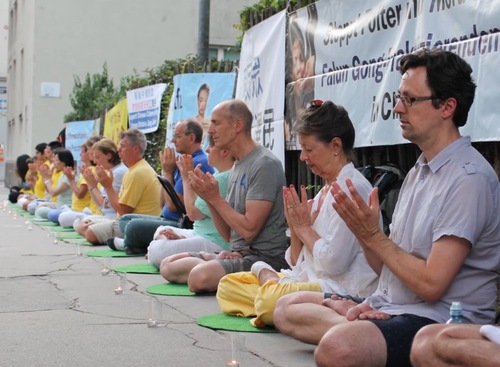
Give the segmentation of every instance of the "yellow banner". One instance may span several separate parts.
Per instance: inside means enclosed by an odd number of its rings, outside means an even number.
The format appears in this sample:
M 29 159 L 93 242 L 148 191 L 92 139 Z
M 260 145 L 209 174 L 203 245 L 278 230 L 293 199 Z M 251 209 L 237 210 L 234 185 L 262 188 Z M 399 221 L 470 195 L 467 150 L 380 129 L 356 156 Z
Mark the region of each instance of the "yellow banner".
M 125 98 L 120 101 L 111 109 L 107 112 L 105 116 L 104 131 L 103 135 L 107 138 L 112 139 L 118 146 L 119 142 L 119 136 L 120 132 L 127 130 L 128 124 L 128 120 L 127 99 Z

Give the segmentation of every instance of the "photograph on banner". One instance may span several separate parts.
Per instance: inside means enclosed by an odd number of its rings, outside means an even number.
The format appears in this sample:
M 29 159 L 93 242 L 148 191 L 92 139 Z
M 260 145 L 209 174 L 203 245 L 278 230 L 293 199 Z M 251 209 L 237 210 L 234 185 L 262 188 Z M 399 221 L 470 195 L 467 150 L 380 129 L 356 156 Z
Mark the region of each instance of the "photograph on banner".
M 494 91 L 490 81 L 500 79 L 500 70 L 497 66 L 500 61 L 500 27 L 498 21 L 500 14 L 500 2 L 491 0 L 479 0 L 472 2 L 440 2 L 416 0 L 389 0 L 375 4 L 340 0 L 335 2 L 321 1 L 315 3 L 317 18 L 316 30 L 313 38 L 315 57 L 314 99 L 331 99 L 348 110 L 356 129 L 356 147 L 399 144 L 408 142 L 401 137 L 398 116 L 392 112 L 400 83 L 399 62 L 402 56 L 423 47 L 444 49 L 456 53 L 467 61 L 473 67 L 473 76 L 478 86 L 475 101 L 469 113 L 469 123 L 460 130 L 462 134 L 471 136 L 473 141 L 486 141 L 497 140 L 500 135 L 500 126 L 495 123 L 500 112 L 500 105 L 494 101 L 498 93 Z M 293 114 L 292 106 L 296 87 L 292 82 L 286 87 L 287 115 Z M 301 10 L 290 15 L 290 19 L 306 19 L 299 23 L 303 30 L 308 18 L 307 10 Z M 293 145 L 287 143 L 287 147 L 293 150 Z
M 114 107 L 107 111 L 105 118 L 103 136 L 112 140 L 115 144 L 119 145 L 119 134 L 124 131 L 128 129 L 128 116 L 127 99 L 125 98 L 116 103 Z
M 161 109 L 161 102 L 164 91 L 166 90 L 167 84 L 163 83 L 153 85 L 127 91 L 127 103 L 129 123 L 130 128 L 136 128 L 140 130 L 145 134 L 154 132 L 158 129 Z
M 65 124 L 65 145 L 66 149 L 70 150 L 72 154 L 74 159 L 77 163 L 78 168 L 80 161 L 80 149 L 83 144 L 92 136 L 96 134 L 96 125 L 97 125 L 95 120 L 89 120 L 83 121 L 69 122 Z
M 306 108 L 307 104 L 314 100 L 314 80 L 316 55 L 314 43 L 314 36 L 316 32 L 318 19 L 316 5 L 312 4 L 291 14 L 288 19 L 288 26 L 286 56 L 286 80 L 287 84 L 286 93 L 286 104 L 287 108 L 286 113 L 285 137 L 287 150 L 300 149 L 294 129 L 295 123 L 300 112 Z
M 191 74 L 179 74 L 174 76 L 174 92 L 171 99 L 167 120 L 166 139 L 166 146 L 174 147 L 171 141 L 174 134 L 175 125 L 180 121 L 187 119 L 192 119 L 200 123 L 203 129 L 202 149 L 206 149 L 208 146 L 207 132 L 210 125 L 210 117 L 212 109 L 219 103 L 233 98 L 236 74 L 232 73 L 195 73 Z
M 246 103 L 253 115 L 253 126 L 256 131 L 267 131 L 264 133 L 253 136 L 259 144 L 266 146 L 271 139 L 264 140 L 264 136 L 270 133 L 273 142 L 281 142 L 273 144 L 271 150 L 278 157 L 283 157 L 283 150 L 285 137 L 283 128 L 273 128 L 276 122 L 284 123 L 285 92 L 283 87 L 285 83 L 285 54 L 286 22 L 286 12 L 282 11 L 256 25 L 245 32 L 242 43 L 236 92 L 236 98 L 242 100 Z

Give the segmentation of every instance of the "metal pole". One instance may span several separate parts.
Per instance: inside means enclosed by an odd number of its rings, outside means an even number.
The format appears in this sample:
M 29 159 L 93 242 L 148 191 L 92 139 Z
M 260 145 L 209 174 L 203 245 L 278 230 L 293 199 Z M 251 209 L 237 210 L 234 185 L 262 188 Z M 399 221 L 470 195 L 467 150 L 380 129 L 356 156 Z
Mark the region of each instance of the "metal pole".
M 198 35 L 197 52 L 198 58 L 197 60 L 199 65 L 203 65 L 208 59 L 209 32 L 210 20 L 210 0 L 199 0 L 199 16 Z

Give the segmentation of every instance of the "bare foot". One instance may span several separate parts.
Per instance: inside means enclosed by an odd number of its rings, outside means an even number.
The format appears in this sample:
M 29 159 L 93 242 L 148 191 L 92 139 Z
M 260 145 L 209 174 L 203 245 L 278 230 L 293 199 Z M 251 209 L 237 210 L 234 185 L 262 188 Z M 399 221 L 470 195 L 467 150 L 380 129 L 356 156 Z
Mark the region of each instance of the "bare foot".
M 268 269 L 262 269 L 259 274 L 259 279 L 260 285 L 262 285 L 266 283 L 267 281 L 272 280 L 276 282 L 280 281 L 279 280 L 279 277 L 277 273 L 275 271 Z
M 348 311 L 354 307 L 358 306 L 358 304 L 351 300 L 343 299 L 326 299 L 321 303 L 325 306 L 330 308 L 339 314 L 345 316 L 348 312 Z

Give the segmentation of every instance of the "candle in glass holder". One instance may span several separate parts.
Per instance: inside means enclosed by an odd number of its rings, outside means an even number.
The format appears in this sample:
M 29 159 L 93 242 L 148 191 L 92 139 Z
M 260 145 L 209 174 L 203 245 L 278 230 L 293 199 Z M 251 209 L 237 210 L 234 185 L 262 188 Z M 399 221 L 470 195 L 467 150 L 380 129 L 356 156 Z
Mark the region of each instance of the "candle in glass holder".
M 114 291 L 115 295 L 119 295 L 124 293 L 125 291 L 126 284 L 127 282 L 126 276 L 125 274 L 121 276 L 119 276 L 118 281 L 118 286 Z
M 104 276 L 106 276 L 110 274 L 111 270 L 111 262 L 112 258 L 110 257 L 106 258 L 103 258 L 103 267 L 101 271 L 101 275 Z
M 77 251 L 76 256 L 82 256 L 83 254 L 81 250 L 81 246 L 78 242 L 77 247 Z

